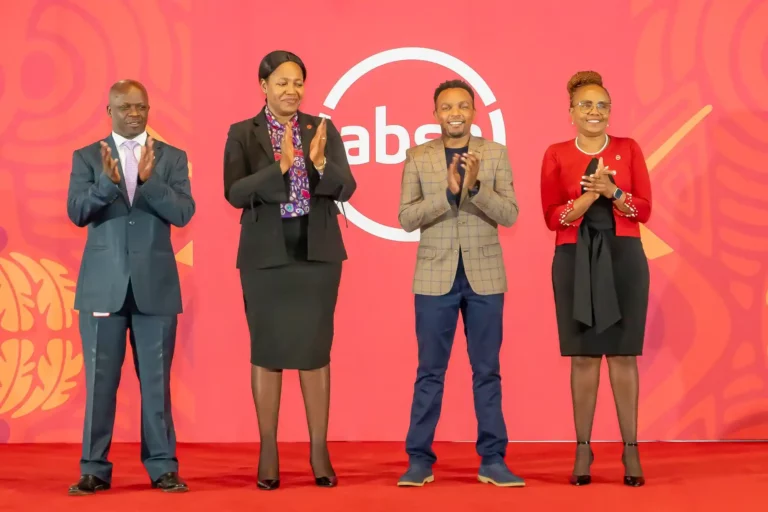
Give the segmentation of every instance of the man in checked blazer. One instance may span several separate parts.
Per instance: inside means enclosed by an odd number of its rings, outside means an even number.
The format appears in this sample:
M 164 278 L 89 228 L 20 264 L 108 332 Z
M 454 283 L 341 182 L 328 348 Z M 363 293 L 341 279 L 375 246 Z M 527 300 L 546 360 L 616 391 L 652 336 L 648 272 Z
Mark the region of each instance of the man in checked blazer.
M 463 317 L 473 378 L 475 412 L 478 424 L 477 450 L 482 459 L 477 480 L 501 486 L 524 486 L 524 481 L 509 470 L 504 461 L 508 439 L 502 409 L 499 353 L 501 348 L 504 295 L 508 288 L 497 226 L 511 227 L 518 218 L 518 209 L 506 147 L 469 134 L 475 112 L 473 91 L 464 81 L 453 80 L 441 84 L 434 93 L 435 117 L 441 126 L 442 137 L 408 150 L 402 179 L 399 221 L 405 231 L 421 230 L 414 281 L 418 365 L 406 449 L 409 456 L 409 468 L 398 482 L 398 486 L 421 486 L 434 480 L 432 468 L 436 458 L 431 446 L 441 410 L 444 382 L 459 314 Z

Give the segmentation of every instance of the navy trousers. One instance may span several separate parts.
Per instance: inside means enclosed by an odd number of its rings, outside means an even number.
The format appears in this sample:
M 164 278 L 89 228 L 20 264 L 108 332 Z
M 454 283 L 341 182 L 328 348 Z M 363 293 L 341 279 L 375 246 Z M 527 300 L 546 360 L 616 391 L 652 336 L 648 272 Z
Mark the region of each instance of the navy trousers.
M 406 440 L 406 448 L 411 464 L 430 466 L 437 460 L 431 446 L 441 411 L 445 375 L 449 361 L 457 324 L 459 311 L 463 318 L 469 358 L 472 370 L 474 405 L 478 428 L 476 447 L 484 465 L 502 461 L 505 457 L 508 440 L 505 422 L 502 411 L 501 381 L 499 356 L 502 340 L 504 294 L 478 295 L 470 287 L 461 258 L 452 289 L 446 295 L 438 296 L 415 295 L 415 312 L 418 349 L 418 367 L 411 412 L 410 425 Z
M 122 310 L 105 317 L 80 311 L 80 329 L 82 338 L 86 381 L 86 409 L 83 434 L 82 457 L 80 463 L 82 474 L 90 474 L 110 483 L 112 478 L 112 463 L 108 461 L 116 412 L 116 397 L 126 350 L 126 332 L 130 331 L 130 341 L 133 351 L 134 363 L 141 389 L 141 459 L 151 479 L 155 480 L 167 472 L 177 472 L 176 439 L 172 416 L 170 390 L 170 374 L 176 336 L 177 316 L 144 315 L 138 312 L 130 284 Z

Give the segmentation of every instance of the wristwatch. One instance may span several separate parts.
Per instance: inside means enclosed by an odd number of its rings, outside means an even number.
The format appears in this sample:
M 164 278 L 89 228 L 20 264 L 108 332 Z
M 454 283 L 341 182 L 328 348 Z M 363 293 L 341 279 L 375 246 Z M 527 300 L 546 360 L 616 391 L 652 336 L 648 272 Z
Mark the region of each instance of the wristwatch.
M 468 194 L 471 198 L 472 197 L 478 193 L 479 193 L 481 183 L 479 182 L 481 181 L 476 181 L 475 185 L 470 189 L 468 190 Z
M 615 201 L 619 200 L 624 194 L 624 193 L 621 189 L 617 187 L 613 195 L 613 196 L 612 200 Z

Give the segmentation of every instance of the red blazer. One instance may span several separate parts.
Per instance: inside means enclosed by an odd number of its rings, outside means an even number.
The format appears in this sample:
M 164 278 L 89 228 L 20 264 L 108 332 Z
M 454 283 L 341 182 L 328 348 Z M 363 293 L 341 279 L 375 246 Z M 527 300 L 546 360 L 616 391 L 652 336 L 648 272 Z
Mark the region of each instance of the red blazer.
M 542 162 L 541 179 L 541 194 L 542 206 L 546 224 L 549 229 L 556 232 L 556 245 L 576 243 L 579 225 L 583 222 L 581 217 L 568 224 L 563 220 L 572 210 L 572 202 L 581 195 L 581 179 L 592 157 L 602 157 L 605 165 L 616 172 L 614 178 L 616 185 L 625 192 L 625 204 L 632 211 L 629 215 L 614 207 L 613 211 L 616 222 L 616 236 L 640 236 L 639 223 L 648 222 L 651 213 L 652 205 L 650 180 L 644 156 L 637 142 L 630 138 L 610 137 L 607 147 L 598 155 L 587 155 L 577 148 L 573 139 L 551 145 L 546 151 Z

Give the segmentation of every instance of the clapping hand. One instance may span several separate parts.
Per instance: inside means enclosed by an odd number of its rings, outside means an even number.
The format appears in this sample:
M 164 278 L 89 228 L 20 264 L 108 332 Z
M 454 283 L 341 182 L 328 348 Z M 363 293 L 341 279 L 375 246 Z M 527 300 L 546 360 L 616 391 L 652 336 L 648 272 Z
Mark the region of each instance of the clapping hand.
M 612 182 L 611 177 L 616 174 L 616 171 L 611 169 L 604 165 L 602 156 L 599 160 L 597 169 L 595 173 L 589 176 L 582 176 L 581 184 L 584 188 L 586 192 L 590 192 L 595 194 L 604 196 L 608 198 L 612 198 L 617 188 L 615 184 Z
M 113 183 L 120 183 L 120 176 L 118 168 L 118 160 L 111 157 L 111 147 L 105 142 L 101 140 L 101 153 L 103 173 L 107 175 Z
M 145 145 L 141 147 L 141 152 L 138 166 L 139 174 L 139 178 L 142 182 L 146 182 L 151 177 L 155 164 L 154 139 L 149 135 Z
M 327 136 L 326 119 L 323 117 L 310 144 L 310 148 L 309 155 L 311 160 L 315 167 L 320 169 L 324 168 L 325 160 L 325 151 Z
M 447 170 L 447 177 L 448 187 L 452 194 L 457 195 L 460 191 L 461 177 L 456 167 L 459 165 L 459 155 L 455 154 Z
M 479 158 L 473 153 L 469 152 L 464 154 L 462 157 L 462 162 L 465 169 L 465 179 L 464 184 L 467 189 L 473 188 L 477 180 L 479 169 Z
M 281 144 L 281 151 L 280 166 L 282 174 L 286 174 L 293 164 L 295 152 L 293 142 L 293 133 L 292 128 L 288 123 L 284 127 L 284 135 Z

